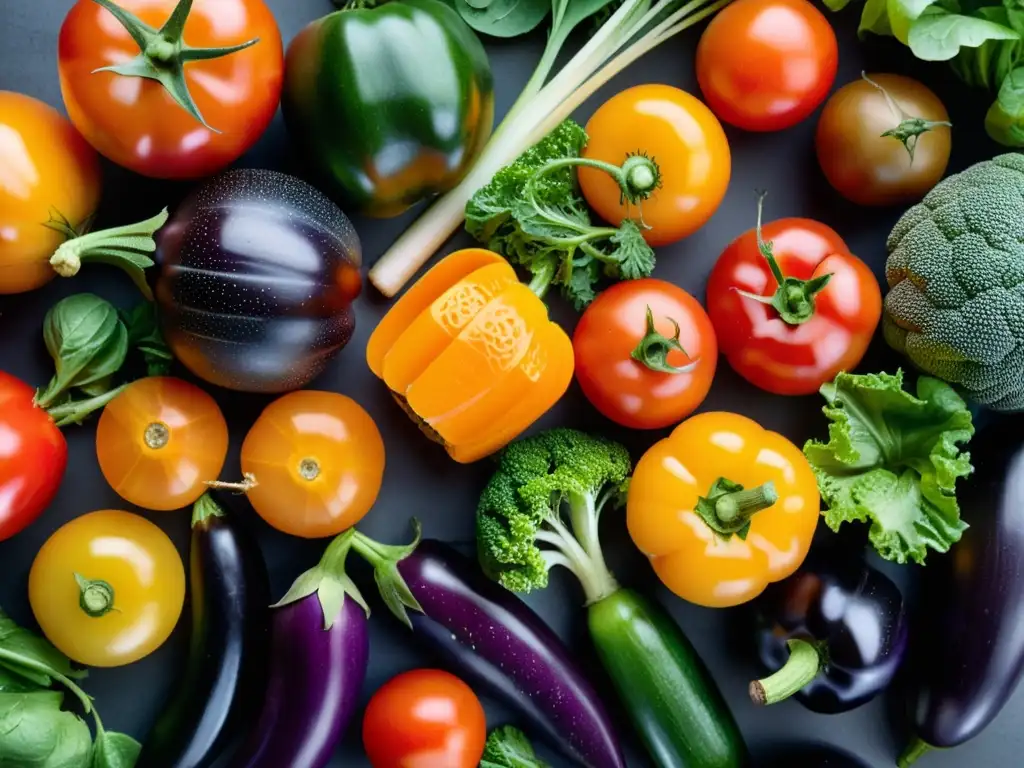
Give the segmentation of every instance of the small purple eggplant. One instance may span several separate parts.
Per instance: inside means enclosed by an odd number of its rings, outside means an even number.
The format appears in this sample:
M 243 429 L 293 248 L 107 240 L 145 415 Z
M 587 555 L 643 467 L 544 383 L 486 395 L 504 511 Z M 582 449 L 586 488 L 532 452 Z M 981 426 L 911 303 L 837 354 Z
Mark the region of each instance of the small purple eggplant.
M 475 563 L 439 540 L 420 540 L 419 525 L 414 521 L 415 541 L 407 546 L 384 546 L 356 532 L 351 547 L 373 566 L 382 597 L 392 612 L 469 684 L 491 693 L 519 712 L 536 733 L 577 763 L 588 768 L 626 768 L 615 729 L 597 693 L 560 638 L 520 599 L 484 576 Z
M 818 557 L 808 561 L 794 576 L 771 586 L 754 604 L 762 625 L 757 635 L 759 657 L 772 676 L 751 683 L 750 696 L 756 704 L 773 704 L 791 696 L 812 711 L 826 715 L 849 711 L 871 700 L 889 685 L 905 654 L 909 630 L 902 594 L 892 581 L 858 557 Z
M 355 712 L 367 668 L 369 653 L 366 603 L 345 572 L 345 561 L 355 532 L 348 531 L 331 542 L 319 564 L 300 576 L 272 612 L 271 669 L 264 707 L 250 738 L 241 748 L 231 764 L 233 768 L 320 768 L 327 765 Z

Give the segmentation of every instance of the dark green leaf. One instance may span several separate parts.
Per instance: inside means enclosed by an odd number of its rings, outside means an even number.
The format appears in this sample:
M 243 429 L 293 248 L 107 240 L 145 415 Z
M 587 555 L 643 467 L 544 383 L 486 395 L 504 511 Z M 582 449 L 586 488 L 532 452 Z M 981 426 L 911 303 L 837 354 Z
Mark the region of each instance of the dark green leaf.
M 141 750 L 141 745 L 134 739 L 122 733 L 110 732 L 101 730 L 97 736 L 94 747 L 91 768 L 134 768 Z
M 463 20 L 478 32 L 495 37 L 508 38 L 519 36 L 535 29 L 549 13 L 551 8 L 550 0 L 479 0 L 455 0 L 455 6 Z
M 985 123 L 987 131 L 992 138 L 1003 145 L 1013 147 L 1024 147 L 1024 68 L 1018 68 L 1008 74 L 999 90 L 997 98 L 987 113 Z
M 76 671 L 68 658 L 59 652 L 55 647 L 42 637 L 17 625 L 0 609 L 0 665 L 41 687 L 49 687 L 53 684 L 55 674 L 73 679 L 86 677 L 85 671 Z
M 488 738 L 479 768 L 548 768 L 547 764 L 538 758 L 530 742 L 522 732 L 511 726 L 503 726 L 492 731 Z
M 0 693 L 21 693 L 39 690 L 41 686 L 10 669 L 0 666 Z
M 989 41 L 1000 40 L 1017 40 L 1020 36 L 1010 28 L 985 19 L 942 12 L 925 14 L 911 24 L 908 39 L 908 44 L 915 56 L 922 60 L 943 61 L 953 59 L 962 48 L 975 48 Z
M 37 691 L 28 693 L 0 693 L 0 766 L 7 768 L 84 768 L 88 766 L 92 747 L 91 733 L 85 722 L 72 713 L 61 710 L 64 695 L 58 691 Z
M 623 0 L 561 0 L 566 4 L 558 29 L 552 31 L 559 46 L 566 40 L 571 32 L 583 21 L 594 16 L 599 13 L 603 16 L 605 11 L 621 4 Z M 608 13 L 609 18 L 612 13 Z
M 866 32 L 882 36 L 892 36 L 892 30 L 888 9 L 888 0 L 867 0 L 863 9 L 858 29 L 858 33 L 862 38 Z
M 170 372 L 173 356 L 159 328 L 156 305 L 151 300 L 138 303 L 130 312 L 121 311 L 122 320 L 127 328 L 129 347 L 137 350 L 141 353 L 146 364 L 148 376 L 159 376 L 166 375 Z

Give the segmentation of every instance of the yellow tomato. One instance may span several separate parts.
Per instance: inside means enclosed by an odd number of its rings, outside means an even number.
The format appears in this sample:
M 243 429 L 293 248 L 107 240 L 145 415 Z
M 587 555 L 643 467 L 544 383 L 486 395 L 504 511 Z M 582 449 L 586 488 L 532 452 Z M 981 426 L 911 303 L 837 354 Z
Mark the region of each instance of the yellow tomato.
M 48 261 L 66 236 L 46 223 L 62 219 L 76 230 L 87 225 L 100 200 L 100 168 L 97 153 L 55 109 L 33 98 L 12 92 L 0 91 L 0 294 L 22 293 L 43 286 L 56 274 Z
M 35 617 L 47 638 L 65 655 L 84 666 L 111 667 L 132 663 L 151 653 L 166 641 L 180 618 L 185 596 L 185 574 L 182 560 L 170 539 L 156 525 L 137 515 L 115 509 L 92 512 L 65 524 L 46 542 L 35 558 L 29 577 L 29 599 Z
M 228 429 L 220 408 L 211 396 L 191 383 L 173 377 L 149 377 L 133 382 L 105 407 L 97 426 L 96 440 L 97 456 L 102 473 L 113 489 L 126 500 L 143 508 L 162 511 L 179 509 L 195 502 L 206 490 L 205 482 L 219 479 L 228 448 Z
M 381 486 L 385 462 L 383 439 L 370 415 L 352 399 L 336 393 L 301 390 L 278 398 L 265 409 L 246 436 L 241 453 L 242 471 L 255 480 L 256 485 L 247 491 L 249 501 L 260 516 L 273 527 L 290 535 L 307 538 L 318 538 L 336 535 L 359 522 L 375 502 Z

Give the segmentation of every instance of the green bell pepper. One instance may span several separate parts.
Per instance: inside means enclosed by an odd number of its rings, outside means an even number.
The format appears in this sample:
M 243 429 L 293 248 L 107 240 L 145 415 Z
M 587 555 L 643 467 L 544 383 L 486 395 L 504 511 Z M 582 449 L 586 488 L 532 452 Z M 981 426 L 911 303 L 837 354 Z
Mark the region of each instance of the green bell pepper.
M 494 115 L 493 80 L 486 52 L 475 34 L 454 9 L 437 0 L 395 0 L 376 7 L 343 9 L 311 23 L 294 39 L 288 49 L 282 105 L 289 134 L 322 179 L 325 187 L 347 211 L 375 217 L 397 216 L 424 197 L 450 190 L 461 180 L 490 136 Z

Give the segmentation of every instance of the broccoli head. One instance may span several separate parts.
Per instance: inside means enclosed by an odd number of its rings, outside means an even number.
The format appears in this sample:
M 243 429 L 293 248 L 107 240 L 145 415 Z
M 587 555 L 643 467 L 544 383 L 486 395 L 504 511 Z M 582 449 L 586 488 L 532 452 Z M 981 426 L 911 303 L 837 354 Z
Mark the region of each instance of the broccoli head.
M 887 342 L 921 369 L 957 386 L 967 397 L 999 411 L 1024 411 L 1024 154 L 1007 154 L 976 165 L 943 181 L 900 219 L 889 237 L 886 276 L 890 289 L 885 301 L 884 333 Z
M 567 428 L 557 428 L 513 442 L 498 455 L 499 467 L 481 495 L 477 513 L 478 556 L 486 573 L 512 591 L 526 592 L 547 586 L 549 569 L 556 564 L 566 567 L 578 577 L 590 602 L 603 598 L 618 588 L 605 563 L 598 535 L 600 512 L 610 502 L 619 503 L 632 467 L 627 449 L 615 442 Z

